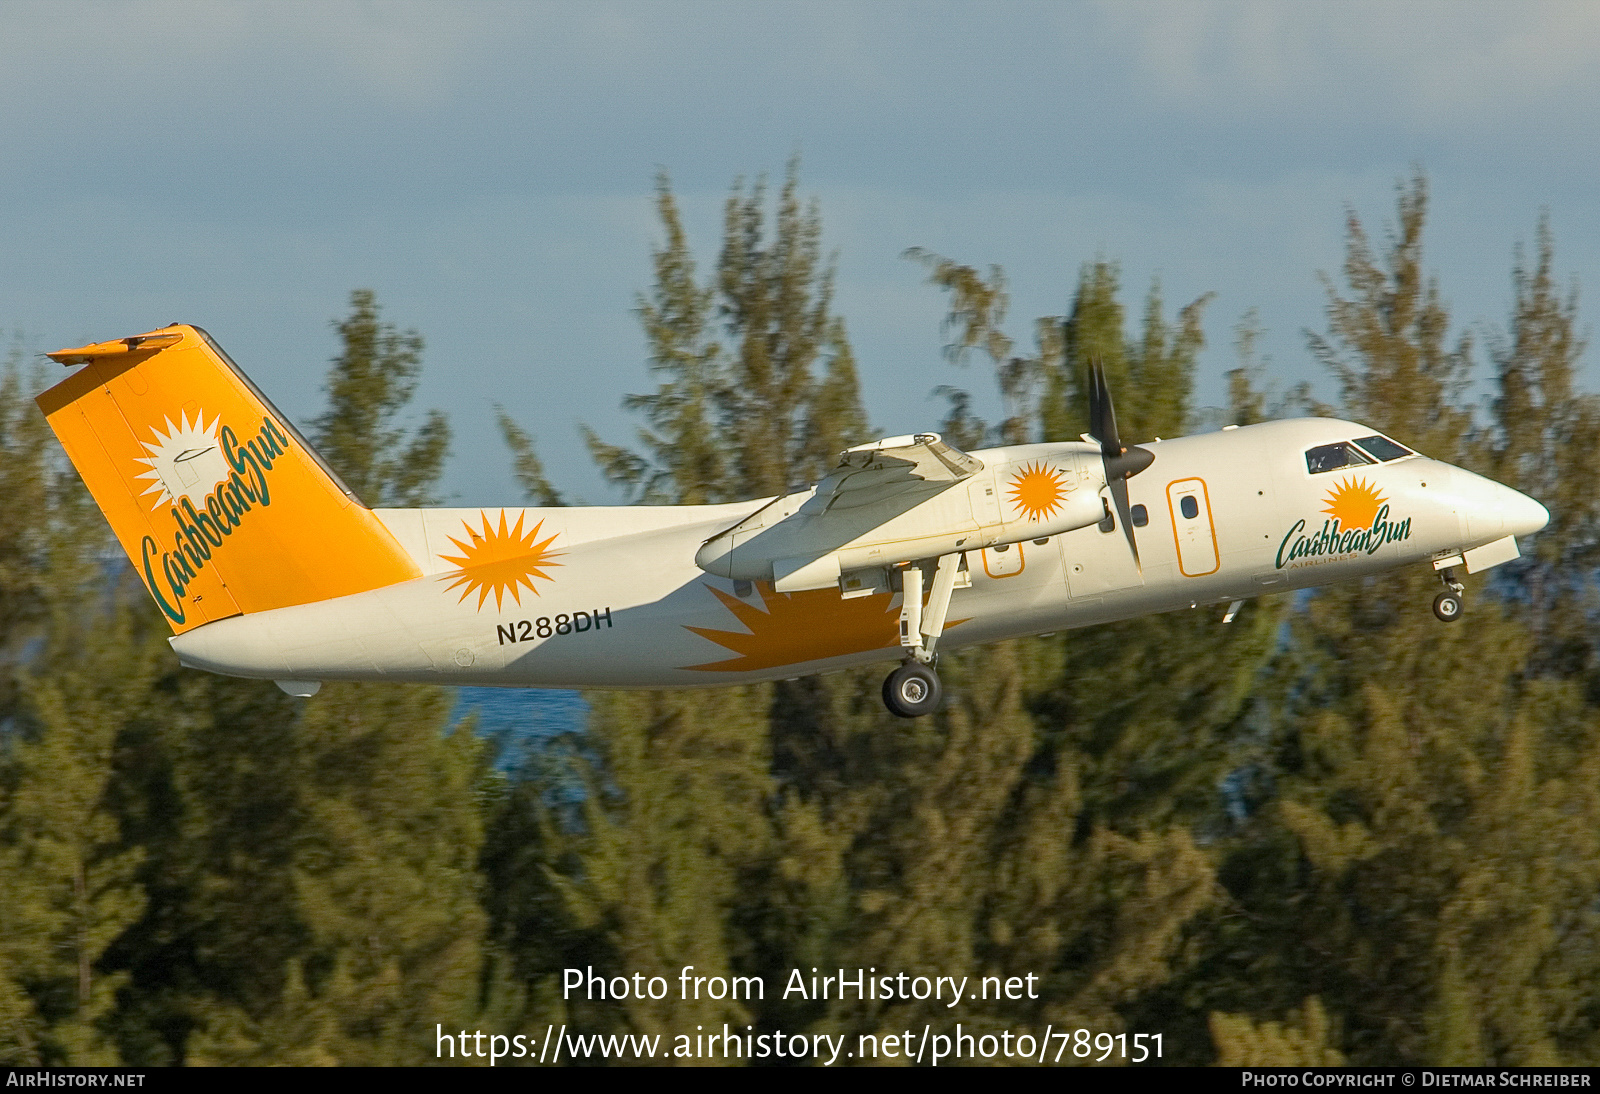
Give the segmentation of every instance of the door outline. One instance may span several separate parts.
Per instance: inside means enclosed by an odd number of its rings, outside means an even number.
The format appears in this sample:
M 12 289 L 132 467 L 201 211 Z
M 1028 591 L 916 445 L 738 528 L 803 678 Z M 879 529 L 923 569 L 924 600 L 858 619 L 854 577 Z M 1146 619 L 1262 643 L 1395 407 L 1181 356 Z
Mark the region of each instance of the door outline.
M 985 548 L 982 552 L 982 559 L 985 572 L 990 579 L 1002 579 L 1016 576 L 1023 572 L 1026 564 L 1022 544 L 1020 542 L 1007 545 L 1017 551 L 1017 567 L 1013 570 L 1009 570 L 998 573 L 993 572 L 989 565 L 990 552 L 995 548 Z
M 1213 515 L 1209 500 L 1209 491 L 1203 478 L 1191 477 L 1170 482 L 1167 487 L 1167 498 L 1179 570 L 1182 575 L 1188 577 L 1206 576 L 1217 572 L 1220 568 L 1220 553 L 1218 549 Z M 1213 555 L 1213 564 L 1210 569 L 1191 573 L 1185 568 L 1179 526 L 1180 517 L 1175 506 L 1175 488 L 1188 483 L 1199 483 L 1199 499 L 1204 506 L 1211 551 Z M 1197 518 L 1181 518 L 1188 520 Z

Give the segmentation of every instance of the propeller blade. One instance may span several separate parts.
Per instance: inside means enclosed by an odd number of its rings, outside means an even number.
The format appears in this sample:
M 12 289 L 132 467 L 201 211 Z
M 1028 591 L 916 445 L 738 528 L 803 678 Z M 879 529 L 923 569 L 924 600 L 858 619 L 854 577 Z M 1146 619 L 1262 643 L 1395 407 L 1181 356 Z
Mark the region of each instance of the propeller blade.
M 1089 432 L 1090 436 L 1103 443 L 1104 434 L 1104 425 L 1102 411 L 1104 401 L 1102 392 L 1103 376 L 1101 365 L 1097 361 L 1090 364 L 1088 393 L 1090 417 Z
M 1108 458 L 1122 454 L 1122 446 L 1116 423 L 1113 403 L 1102 365 L 1097 361 L 1091 365 L 1090 384 L 1091 419 L 1091 433 L 1101 444 L 1103 455 Z
M 1126 478 L 1118 477 L 1109 481 L 1108 486 L 1112 495 L 1118 520 L 1122 527 L 1138 570 L 1142 575 L 1142 566 L 1134 532 Z
M 1115 506 L 1116 518 L 1121 524 L 1136 565 L 1142 575 L 1142 567 L 1136 541 L 1126 480 L 1148 468 L 1154 461 L 1154 453 L 1138 446 L 1124 447 L 1116 423 L 1113 403 L 1102 365 L 1097 360 L 1091 364 L 1089 383 L 1091 434 L 1100 444 L 1106 483 Z

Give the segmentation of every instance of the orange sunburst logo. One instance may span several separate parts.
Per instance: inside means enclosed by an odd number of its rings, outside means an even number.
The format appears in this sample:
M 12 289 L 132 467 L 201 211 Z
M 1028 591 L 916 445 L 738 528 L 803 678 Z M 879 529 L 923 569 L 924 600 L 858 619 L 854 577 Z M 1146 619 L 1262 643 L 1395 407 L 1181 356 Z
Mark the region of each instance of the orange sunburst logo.
M 504 595 L 509 593 L 519 606 L 522 587 L 539 596 L 532 578 L 552 580 L 542 567 L 562 565 L 551 560 L 559 556 L 547 550 L 559 532 L 539 542 L 542 520 L 524 535 L 522 514 L 509 530 L 505 511 L 501 510 L 498 527 L 492 526 L 486 513 L 479 512 L 484 521 L 480 530 L 463 521 L 467 542 L 449 537 L 462 553 L 458 556 L 439 555 L 446 561 L 457 564 L 459 570 L 446 576 L 452 579 L 449 589 L 465 586 L 458 603 L 463 602 L 476 590 L 479 596 L 477 607 L 481 610 L 490 592 L 494 594 L 497 610 L 501 609 Z
M 710 586 L 706 586 L 747 630 L 743 632 L 694 627 L 685 628 L 737 654 L 732 659 L 684 667 L 694 670 L 731 672 L 763 669 L 894 646 L 899 641 L 899 612 L 891 609 L 892 595 L 888 593 L 842 600 L 834 588 L 785 594 L 776 592 L 770 583 L 760 582 L 757 586 L 764 610 Z
M 1363 479 L 1347 478 L 1330 491 L 1326 497 L 1327 507 L 1322 510 L 1338 522 L 1342 529 L 1370 529 L 1386 499 L 1379 492 L 1377 487 Z
M 1011 479 L 1011 502 L 1029 520 L 1038 520 L 1054 516 L 1065 496 L 1066 490 L 1061 471 L 1036 462 L 1025 467 Z
M 762 602 L 761 609 L 711 586 L 706 586 L 745 628 L 746 632 L 689 626 L 685 628 L 737 654 L 731 659 L 684 667 L 691 670 L 723 672 L 753 671 L 898 646 L 900 613 L 891 592 L 843 600 L 835 589 L 810 590 L 789 594 L 778 593 L 769 582 L 755 583 Z M 968 621 L 964 618 L 945 621 L 945 631 Z

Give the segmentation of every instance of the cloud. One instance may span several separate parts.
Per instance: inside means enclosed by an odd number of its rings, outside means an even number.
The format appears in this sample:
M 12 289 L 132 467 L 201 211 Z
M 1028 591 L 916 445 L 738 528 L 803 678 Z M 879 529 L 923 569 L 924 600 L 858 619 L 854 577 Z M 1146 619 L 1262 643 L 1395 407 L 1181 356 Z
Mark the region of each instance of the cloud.
M 1106 2 L 1095 8 L 1100 28 L 1137 59 L 1139 77 L 1169 106 L 1200 118 L 1232 110 L 1256 115 L 1463 128 L 1525 120 L 1541 106 L 1568 107 L 1580 96 L 1591 101 L 1600 87 L 1600 6 L 1557 0 L 1516 4 L 1453 2 L 1385 3 L 1380 0 L 1286 3 L 1173 2 L 1154 0 L 1147 3 Z M 1567 109 L 1556 109 L 1551 120 L 1557 124 L 1571 117 Z

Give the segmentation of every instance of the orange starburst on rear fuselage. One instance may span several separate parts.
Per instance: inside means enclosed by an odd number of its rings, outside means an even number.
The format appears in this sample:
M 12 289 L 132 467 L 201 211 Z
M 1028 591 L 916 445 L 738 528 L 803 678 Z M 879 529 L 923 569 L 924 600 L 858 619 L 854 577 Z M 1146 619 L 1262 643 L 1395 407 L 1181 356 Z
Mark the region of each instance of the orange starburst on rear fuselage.
M 1066 490 L 1061 471 L 1039 463 L 1034 463 L 1027 466 L 1011 480 L 1011 499 L 1013 504 L 1028 520 L 1038 520 L 1054 516 L 1065 496 Z
M 522 587 L 539 596 L 532 578 L 551 580 L 541 567 L 560 565 L 548 549 L 559 533 L 537 542 L 542 520 L 524 535 L 522 514 L 509 530 L 506 515 L 502 509 L 497 529 L 484 512 L 481 531 L 463 521 L 468 542 L 449 537 L 462 552 L 460 556 L 439 555 L 443 560 L 459 565 L 448 588 L 465 587 L 458 602 L 463 602 L 475 591 L 479 592 L 478 609 L 482 608 L 490 592 L 494 594 L 498 611 L 507 592 L 519 606 Z
M 1377 487 L 1363 479 L 1345 478 L 1324 498 L 1328 504 L 1323 511 L 1339 522 L 1341 529 L 1370 529 L 1386 499 L 1379 492 Z

